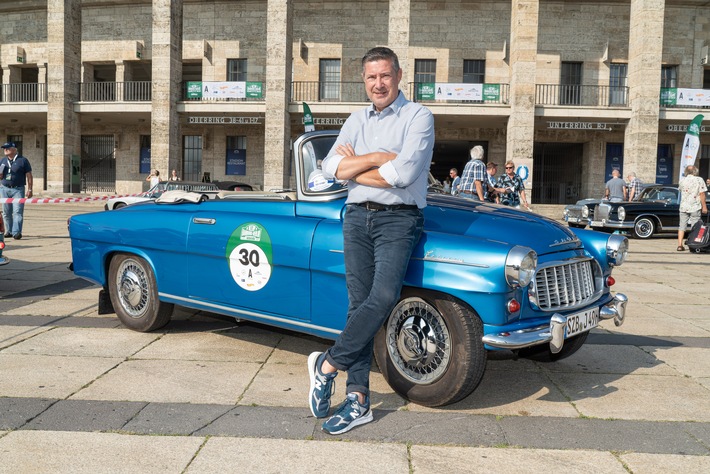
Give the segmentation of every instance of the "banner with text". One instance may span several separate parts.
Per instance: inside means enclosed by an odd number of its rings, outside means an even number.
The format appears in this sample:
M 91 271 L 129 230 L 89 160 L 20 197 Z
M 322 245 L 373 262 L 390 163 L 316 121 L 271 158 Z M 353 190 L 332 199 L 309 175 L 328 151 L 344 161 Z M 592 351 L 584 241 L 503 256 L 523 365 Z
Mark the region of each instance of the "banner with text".
M 500 102 L 500 84 L 462 83 L 418 83 L 416 91 L 416 100 L 445 100 L 468 101 L 487 101 Z
M 196 81 L 187 83 L 187 99 L 201 99 L 246 98 L 261 99 L 263 96 L 263 88 L 261 82 L 246 82 L 242 81 L 238 82 L 216 81 Z
M 681 105 L 702 107 L 706 106 L 710 106 L 710 90 L 681 88 L 663 88 L 661 91 L 661 105 L 670 106 Z

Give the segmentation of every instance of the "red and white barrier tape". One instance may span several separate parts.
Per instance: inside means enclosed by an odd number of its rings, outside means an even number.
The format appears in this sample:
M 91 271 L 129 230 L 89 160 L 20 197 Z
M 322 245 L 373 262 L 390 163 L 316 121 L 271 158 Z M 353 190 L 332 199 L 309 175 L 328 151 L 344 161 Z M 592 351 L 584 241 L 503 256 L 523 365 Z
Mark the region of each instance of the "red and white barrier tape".
M 141 193 L 137 194 L 118 195 L 110 196 L 89 197 L 79 198 L 4 198 L 0 198 L 0 204 L 10 204 L 14 203 L 27 204 L 52 204 L 65 203 L 86 202 L 90 202 L 126 197 L 144 196 L 146 193 Z

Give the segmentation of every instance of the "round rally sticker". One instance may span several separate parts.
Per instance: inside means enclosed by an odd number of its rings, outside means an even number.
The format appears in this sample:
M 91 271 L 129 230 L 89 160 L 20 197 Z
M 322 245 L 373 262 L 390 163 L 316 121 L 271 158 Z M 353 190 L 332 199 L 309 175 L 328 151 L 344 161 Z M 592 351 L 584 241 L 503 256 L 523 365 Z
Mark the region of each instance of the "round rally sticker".
M 237 284 L 242 288 L 248 291 L 257 291 L 263 288 L 269 281 L 272 269 L 272 247 L 270 238 L 266 230 L 258 223 L 246 223 L 237 228 L 230 237 L 226 249 L 226 257 L 229 263 L 231 275 Z

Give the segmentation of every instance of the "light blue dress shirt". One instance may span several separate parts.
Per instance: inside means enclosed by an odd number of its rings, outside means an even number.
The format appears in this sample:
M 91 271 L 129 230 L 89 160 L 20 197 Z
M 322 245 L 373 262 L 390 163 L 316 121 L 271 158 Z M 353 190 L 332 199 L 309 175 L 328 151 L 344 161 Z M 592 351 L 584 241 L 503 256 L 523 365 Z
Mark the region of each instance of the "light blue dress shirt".
M 335 143 L 322 164 L 323 175 L 328 178 L 334 178 L 343 156 L 337 154 L 335 150 L 341 144 L 351 144 L 358 156 L 374 152 L 389 152 L 396 153 L 397 157 L 379 168 L 379 173 L 392 188 L 377 188 L 359 184 L 351 180 L 348 183 L 348 194 L 347 203 L 357 203 L 371 201 L 386 205 L 405 204 L 415 204 L 420 208 L 425 208 L 429 172 L 434 144 L 434 121 L 432 113 L 420 104 L 408 101 L 401 91 L 395 101 L 378 114 L 373 105 L 351 114 L 343 126 Z

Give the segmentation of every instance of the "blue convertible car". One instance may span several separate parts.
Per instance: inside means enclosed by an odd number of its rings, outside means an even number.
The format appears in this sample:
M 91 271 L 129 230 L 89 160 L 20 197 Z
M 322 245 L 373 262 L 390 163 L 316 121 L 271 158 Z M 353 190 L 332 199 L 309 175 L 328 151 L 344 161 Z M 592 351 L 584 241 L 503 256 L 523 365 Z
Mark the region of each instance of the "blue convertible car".
M 629 241 L 622 236 L 568 228 L 546 218 L 510 208 L 430 192 L 425 213 L 425 230 L 411 258 L 401 297 L 375 339 L 375 357 L 384 377 L 397 393 L 414 402 L 429 406 L 447 405 L 468 396 L 478 385 L 483 375 L 489 350 L 514 350 L 521 356 L 551 362 L 575 353 L 601 319 L 614 319 L 617 326 L 623 323 L 627 298 L 611 291 L 613 267 L 624 263 Z M 174 304 L 218 313 L 333 339 L 345 325 L 347 295 L 344 277 L 342 225 L 346 191 L 342 183 L 324 180 L 317 166 L 335 141 L 337 131 L 319 131 L 303 135 L 293 143 L 295 189 L 279 191 L 223 193 L 220 199 L 199 202 L 141 203 L 116 211 L 77 215 L 69 220 L 74 273 L 103 287 L 99 297 L 100 310 L 115 311 L 124 325 L 139 331 L 157 330 L 169 322 Z

